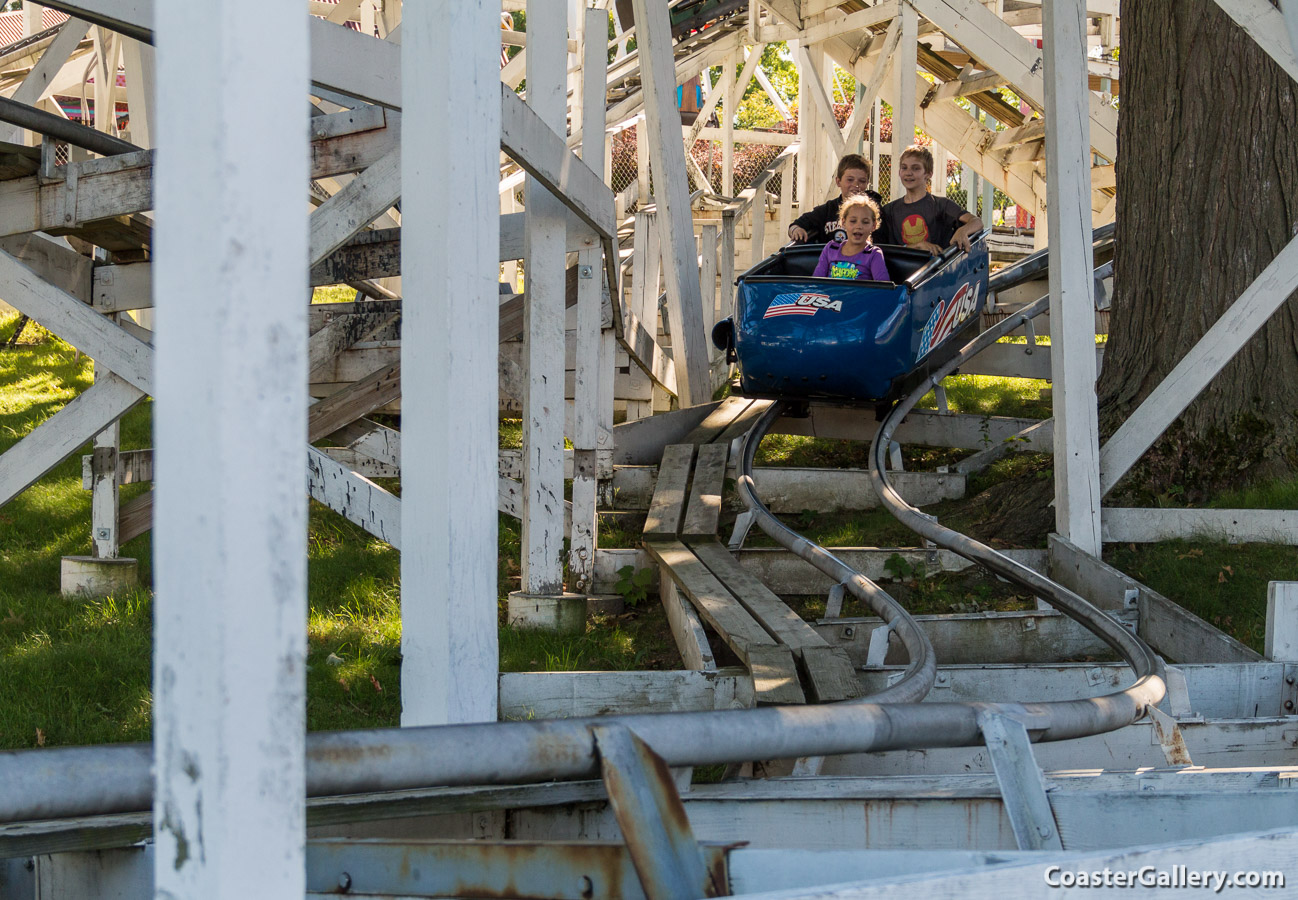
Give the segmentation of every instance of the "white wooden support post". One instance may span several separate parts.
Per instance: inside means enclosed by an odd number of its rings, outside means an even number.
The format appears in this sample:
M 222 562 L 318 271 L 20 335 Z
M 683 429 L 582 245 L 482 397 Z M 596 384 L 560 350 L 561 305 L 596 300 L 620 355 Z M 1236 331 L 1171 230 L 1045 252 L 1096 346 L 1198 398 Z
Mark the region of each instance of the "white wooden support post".
M 648 126 L 643 114 L 636 124 L 637 195 L 637 209 L 643 209 L 652 202 L 652 178 L 650 164 Z
M 732 210 L 724 210 L 722 216 L 719 256 L 720 272 L 720 296 L 718 301 L 720 306 L 719 318 L 724 318 L 732 315 L 734 311 L 735 274 L 735 218 Z
M 159 143 L 168 147 L 155 168 L 154 298 L 158 324 L 154 420 L 156 493 L 154 539 L 154 889 L 156 896 L 196 898 L 302 897 L 305 891 L 305 708 L 307 503 L 303 461 L 307 429 L 307 219 L 302 193 L 308 182 L 308 18 L 299 6 L 228 0 L 221 3 L 156 3 Z M 220 78 L 194 78 L 196 72 L 221 73 Z
M 97 131 L 116 135 L 115 101 L 116 79 L 121 42 L 117 34 L 105 28 L 95 27 L 92 32 L 94 49 L 96 54 L 94 95 L 95 103 L 94 127 Z
M 794 167 L 791 159 L 783 167 L 780 173 L 781 184 L 780 193 L 778 225 L 779 241 L 781 245 L 789 241 L 788 232 L 793 220 L 793 177 Z
M 932 192 L 936 197 L 947 197 L 947 176 L 948 154 L 945 148 L 934 141 L 931 148 L 934 159 L 934 172 L 932 186 Z
M 1066 539 L 1097 558 L 1101 553 L 1099 461 L 1090 204 L 1090 122 L 1085 58 L 1086 38 L 1085 0 L 1058 0 L 1043 5 L 1044 21 L 1049 231 L 1052 235 L 1049 272 L 1054 416 L 1054 456 L 1056 529 Z
M 44 7 L 28 0 L 24 0 L 21 10 L 22 16 L 22 35 L 26 37 L 43 30 L 43 13 Z
M 1298 582 L 1273 582 L 1268 584 L 1265 626 L 1265 657 L 1276 661 L 1298 663 Z
M 526 293 L 524 340 L 528 382 L 524 399 L 524 458 L 528 461 L 523 474 L 525 500 L 522 522 L 522 594 L 553 596 L 562 593 L 563 471 L 565 389 L 565 252 L 566 212 L 562 202 L 530 176 L 525 185 L 525 239 Z M 558 135 L 566 134 L 566 14 L 563 4 L 534 2 L 528 8 L 527 103 L 543 122 Z
M 569 569 L 572 591 L 587 594 L 592 591 L 596 548 L 599 414 L 601 381 L 612 381 L 610 358 L 605 356 L 602 334 L 602 248 L 592 236 L 590 248 L 578 252 L 578 285 L 573 447 L 572 528 L 570 539 Z M 583 102 L 582 121 L 594 123 L 602 121 L 606 92 L 606 51 L 607 11 L 585 8 L 581 13 L 582 78 L 580 92 Z M 595 171 L 604 171 L 604 132 L 592 129 L 582 144 L 582 160 Z
M 495 720 L 498 663 L 496 562 L 497 552 L 497 384 L 499 219 L 480 202 L 497 191 L 500 112 L 498 77 L 499 9 L 483 0 L 460 3 L 413 4 L 402 24 L 402 181 L 402 276 L 408 295 L 428 302 L 407 304 L 402 321 L 402 458 L 425 462 L 402 467 L 402 726 Z M 445 125 L 467 111 L 474 110 L 473 124 L 449 136 Z
M 894 72 L 898 80 L 896 94 L 897 102 L 893 107 L 893 123 L 890 162 L 890 200 L 904 196 L 905 192 L 899 177 L 900 155 L 914 141 L 915 115 L 917 96 L 916 74 L 917 70 L 917 40 L 918 24 L 916 9 L 905 1 L 900 4 L 901 33 Z
M 118 532 L 119 492 L 118 464 L 120 449 L 120 420 L 114 422 L 96 436 L 93 443 L 91 467 L 92 475 L 92 533 L 93 555 L 100 559 L 117 559 L 119 550 Z M 108 370 L 100 371 L 96 365 L 96 377 L 101 379 Z
M 872 173 L 874 181 L 873 186 L 875 190 L 879 191 L 880 181 L 880 153 L 882 109 L 882 100 L 876 96 L 873 102 L 871 132 L 871 151 Z
M 709 335 L 718 318 L 719 307 L 716 301 L 717 295 L 717 262 L 718 226 L 711 224 L 701 226 L 700 243 L 700 287 L 705 317 L 704 326 Z
M 652 164 L 658 182 L 656 198 L 666 280 L 667 306 L 679 403 L 683 408 L 710 400 L 708 353 L 702 320 L 692 218 L 679 115 L 674 100 L 675 77 L 667 6 L 646 0 L 632 0 L 636 18 L 641 71 Z
M 754 266 L 764 258 L 763 248 L 765 240 L 766 213 L 765 202 L 765 186 L 755 192 L 750 209 L 751 221 L 750 259 L 749 266 Z
M 153 47 L 136 40 L 123 37 L 123 62 L 126 72 L 126 84 L 128 104 L 130 141 L 143 149 L 151 149 L 153 145 L 153 107 L 155 92 L 155 56 Z
M 789 41 L 789 50 L 798 68 L 799 79 L 798 94 L 798 123 L 799 159 L 797 187 L 800 212 L 806 213 L 817 203 L 822 187 L 815 180 L 816 161 L 819 147 L 818 108 L 813 101 L 809 79 L 817 77 L 815 72 L 806 64 L 807 56 L 799 51 L 801 41 Z
M 732 197 L 738 193 L 734 186 L 734 125 L 737 101 L 742 95 L 742 90 L 736 90 L 736 57 L 730 54 L 723 62 L 722 84 L 726 86 L 721 102 L 723 106 L 721 118 L 722 140 L 722 161 L 721 196 Z

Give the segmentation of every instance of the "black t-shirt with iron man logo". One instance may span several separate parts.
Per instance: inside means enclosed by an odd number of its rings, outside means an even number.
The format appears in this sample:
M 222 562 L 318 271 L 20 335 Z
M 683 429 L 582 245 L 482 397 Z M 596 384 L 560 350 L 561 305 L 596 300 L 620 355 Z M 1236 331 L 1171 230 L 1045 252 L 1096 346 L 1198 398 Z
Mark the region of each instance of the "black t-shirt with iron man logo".
M 912 245 L 926 241 L 942 248 L 946 247 L 960 225 L 960 219 L 967 212 L 947 197 L 937 197 L 930 193 L 914 203 L 905 203 L 903 199 L 894 200 L 882 208 L 882 229 L 886 236 L 884 242 L 891 244 Z

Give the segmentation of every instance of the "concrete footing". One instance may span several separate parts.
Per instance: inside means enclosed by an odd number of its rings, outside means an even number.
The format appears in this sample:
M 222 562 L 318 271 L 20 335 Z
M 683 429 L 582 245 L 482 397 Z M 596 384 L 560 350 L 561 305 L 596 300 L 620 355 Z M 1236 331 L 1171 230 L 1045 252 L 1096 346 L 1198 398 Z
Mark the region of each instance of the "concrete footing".
M 130 590 L 139 587 L 138 560 L 131 558 L 104 559 L 85 556 L 68 556 L 61 559 L 60 588 L 62 595 L 104 596 L 125 590 Z
M 584 632 L 587 613 L 587 596 L 583 594 L 565 593 L 553 595 L 535 595 L 512 591 L 507 597 L 507 624 L 514 626 L 575 634 Z

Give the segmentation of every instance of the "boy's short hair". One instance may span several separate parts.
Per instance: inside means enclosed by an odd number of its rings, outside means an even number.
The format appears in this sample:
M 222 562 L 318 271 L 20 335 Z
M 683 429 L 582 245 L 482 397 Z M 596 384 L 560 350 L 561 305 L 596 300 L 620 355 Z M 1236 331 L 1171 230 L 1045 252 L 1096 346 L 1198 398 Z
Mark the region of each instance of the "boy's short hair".
M 926 147 L 916 144 L 912 144 L 902 151 L 900 160 L 905 160 L 909 155 L 920 159 L 924 166 L 927 176 L 931 179 L 934 173 L 934 159 L 931 151 Z
M 866 208 L 871 212 L 877 225 L 882 222 L 880 209 L 874 200 L 865 194 L 859 194 L 843 200 L 839 210 L 839 222 L 841 223 L 845 220 L 849 210 L 858 207 Z
M 867 176 L 867 181 L 871 177 L 872 169 L 870 161 L 859 154 L 851 153 L 843 156 L 839 162 L 836 171 L 836 180 L 841 179 L 846 172 L 852 169 L 860 169 L 865 171 Z

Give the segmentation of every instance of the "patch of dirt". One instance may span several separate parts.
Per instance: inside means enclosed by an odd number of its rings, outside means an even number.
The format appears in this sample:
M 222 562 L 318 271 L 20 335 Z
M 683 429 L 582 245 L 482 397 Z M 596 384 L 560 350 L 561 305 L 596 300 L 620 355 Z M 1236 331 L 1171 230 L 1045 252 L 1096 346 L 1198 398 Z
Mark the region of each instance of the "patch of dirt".
M 996 548 L 1045 548 L 1048 534 L 1055 528 L 1054 485 L 1051 469 L 1027 472 L 994 485 L 966 500 L 943 522 L 956 530 Z

